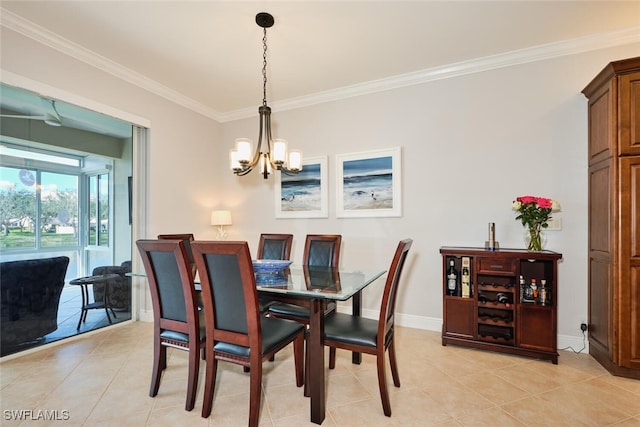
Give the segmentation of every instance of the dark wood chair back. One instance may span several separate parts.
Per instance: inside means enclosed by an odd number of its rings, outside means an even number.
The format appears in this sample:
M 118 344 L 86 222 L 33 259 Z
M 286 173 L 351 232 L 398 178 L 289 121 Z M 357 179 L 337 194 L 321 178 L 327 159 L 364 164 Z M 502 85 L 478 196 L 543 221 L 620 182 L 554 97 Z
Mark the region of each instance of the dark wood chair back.
M 412 239 L 406 239 L 399 242 L 390 266 L 387 276 L 384 292 L 382 297 L 378 330 L 378 344 L 384 346 L 384 342 L 387 338 L 389 333 L 393 331 L 395 309 L 398 292 L 398 286 L 405 262 L 409 251 L 412 245 Z
M 320 235 L 318 234 L 307 234 L 305 242 L 305 246 L 303 254 L 303 265 L 314 266 L 337 267 L 339 266 L 340 253 L 341 249 L 341 235 L 327 234 Z
M 257 259 L 289 260 L 290 258 L 292 244 L 293 238 L 293 234 L 272 234 L 262 233 L 260 236 L 257 254 Z
M 159 388 L 162 370 L 166 367 L 166 346 L 189 351 L 189 368 L 187 394 L 185 409 L 190 410 L 194 407 L 199 367 L 199 350 L 203 349 L 205 340 L 203 315 L 199 308 L 194 283 L 194 279 L 187 251 L 183 240 L 138 240 L 136 244 L 142 259 L 150 289 L 154 316 L 154 364 L 150 392 L 150 396 L 156 396 Z
M 194 233 L 185 233 L 183 234 L 160 234 L 156 237 L 160 240 L 179 240 L 183 241 L 188 257 L 192 270 L 194 277 L 196 272 L 196 267 L 194 261 L 192 251 L 191 244 L 194 240 Z
M 306 273 L 306 278 L 310 278 L 309 268 L 316 267 L 332 267 L 337 268 L 339 265 L 341 245 L 341 235 L 327 234 L 308 234 L 306 237 L 302 263 Z M 285 319 L 293 320 L 309 325 L 309 308 L 283 302 L 273 302 L 269 304 L 264 304 L 267 309 L 269 316 Z M 330 300 L 326 305 L 324 314 L 328 314 L 336 309 L 336 303 Z M 311 288 L 312 286 L 310 279 L 307 284 Z

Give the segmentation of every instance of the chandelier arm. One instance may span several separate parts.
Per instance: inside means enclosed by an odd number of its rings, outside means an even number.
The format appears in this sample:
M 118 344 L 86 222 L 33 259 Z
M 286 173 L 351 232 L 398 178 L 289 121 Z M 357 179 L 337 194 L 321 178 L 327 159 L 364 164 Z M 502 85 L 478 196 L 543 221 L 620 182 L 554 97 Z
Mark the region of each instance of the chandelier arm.
M 252 165 L 246 168 L 248 169 L 246 169 L 235 171 L 234 172 L 235 174 L 239 176 L 244 176 L 251 172 L 253 169 Z
M 268 158 L 272 168 L 276 170 L 280 170 L 281 166 L 273 160 L 273 148 L 274 150 L 273 144 L 271 128 L 271 123 L 270 116 L 266 117 L 265 129 L 266 137 L 266 141 L 268 152 Z
M 284 173 L 285 175 L 294 176 L 299 174 L 299 171 L 297 170 L 293 171 L 283 166 L 280 169 L 281 173 Z
M 265 117 L 270 111 L 270 107 L 261 106 L 263 107 L 259 107 L 260 122 L 259 129 L 259 134 L 253 157 L 247 167 L 249 171 L 258 164 L 259 160 L 260 161 L 263 136 L 263 129 L 265 121 Z M 268 124 L 269 120 L 267 116 L 266 121 Z

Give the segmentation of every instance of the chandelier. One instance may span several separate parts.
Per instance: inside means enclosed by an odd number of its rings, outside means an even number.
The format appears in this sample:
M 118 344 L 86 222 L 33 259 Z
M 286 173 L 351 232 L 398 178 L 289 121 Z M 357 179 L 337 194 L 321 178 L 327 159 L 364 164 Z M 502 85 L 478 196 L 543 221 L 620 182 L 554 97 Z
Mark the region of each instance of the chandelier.
M 236 175 L 242 176 L 248 174 L 257 166 L 266 180 L 273 169 L 293 176 L 302 170 L 302 156 L 300 151 L 292 150 L 287 154 L 287 141 L 283 139 L 272 139 L 271 128 L 271 109 L 267 104 L 266 94 L 267 74 L 267 29 L 274 25 L 274 17 L 268 13 L 263 12 L 256 15 L 256 23 L 263 28 L 263 65 L 262 69 L 263 81 L 263 104 L 259 107 L 260 125 L 258 142 L 254 153 L 252 155 L 252 141 L 247 138 L 236 138 L 236 147 L 230 152 L 231 168 Z M 263 148 L 263 136 L 265 148 Z

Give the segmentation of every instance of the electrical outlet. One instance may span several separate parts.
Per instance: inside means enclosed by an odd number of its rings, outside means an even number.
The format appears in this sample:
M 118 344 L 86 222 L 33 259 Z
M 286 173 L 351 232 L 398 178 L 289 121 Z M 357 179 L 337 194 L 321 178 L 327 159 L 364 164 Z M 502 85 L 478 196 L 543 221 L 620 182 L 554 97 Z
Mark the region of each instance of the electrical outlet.
M 583 323 L 585 322 L 581 323 L 580 328 L 582 332 L 586 332 L 588 329 L 588 327 L 587 323 Z

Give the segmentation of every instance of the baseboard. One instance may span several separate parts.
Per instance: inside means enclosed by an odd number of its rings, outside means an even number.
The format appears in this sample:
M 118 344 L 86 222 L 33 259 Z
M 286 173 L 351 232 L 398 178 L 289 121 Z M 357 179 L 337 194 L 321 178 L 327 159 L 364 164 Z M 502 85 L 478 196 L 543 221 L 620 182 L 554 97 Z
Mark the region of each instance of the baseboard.
M 146 322 L 152 322 L 154 321 L 153 310 L 140 310 L 139 315 L 139 321 Z
M 396 313 L 395 318 L 395 323 L 399 326 L 419 329 L 440 332 L 442 329 L 442 319 L 420 316 Z M 375 319 L 379 318 L 379 310 L 363 309 L 361 315 L 366 318 Z M 347 305 L 343 306 L 339 306 L 337 311 L 341 312 L 351 314 L 351 305 Z
M 558 351 L 572 351 L 576 353 L 589 354 L 589 343 L 587 338 L 580 336 L 581 337 L 562 335 L 558 335 L 557 339 L 558 345 Z

